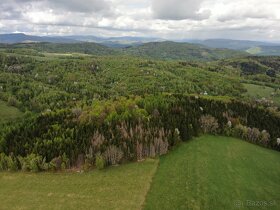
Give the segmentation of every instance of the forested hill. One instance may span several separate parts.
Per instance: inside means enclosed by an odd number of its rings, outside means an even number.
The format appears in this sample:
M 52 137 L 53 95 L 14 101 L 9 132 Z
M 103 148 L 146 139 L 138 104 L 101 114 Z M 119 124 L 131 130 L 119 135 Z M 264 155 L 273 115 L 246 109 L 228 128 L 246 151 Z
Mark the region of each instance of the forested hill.
M 233 50 L 225 49 L 220 49 L 208 48 L 201 45 L 195 44 L 181 43 L 173 42 L 167 41 L 169 42 L 154 42 L 143 44 L 139 46 L 128 47 L 123 49 L 118 49 L 107 47 L 101 44 L 93 43 L 85 43 L 87 42 L 79 43 L 70 43 L 66 44 L 56 43 L 23 43 L 10 45 L 4 44 L 0 45 L 0 49 L 8 51 L 6 49 L 14 50 L 27 49 L 34 50 L 41 53 L 45 52 L 54 53 L 79 53 L 95 55 L 130 55 L 152 59 L 171 60 L 180 60 L 207 61 L 211 61 L 225 58 L 240 57 L 249 55 L 248 53 Z
M 148 43 L 138 46 L 130 47 L 125 49 L 124 52 L 133 55 L 152 58 L 154 59 L 175 60 L 199 60 L 208 61 L 226 58 L 235 57 L 239 57 L 249 55 L 243 52 L 233 50 L 225 49 L 221 49 L 209 48 L 202 45 L 197 44 L 181 43 L 167 41 L 165 42 L 154 42 Z
M 0 49 L 18 50 L 19 51 L 22 49 L 27 49 L 34 50 L 40 53 L 46 52 L 53 53 L 79 53 L 95 55 L 110 55 L 117 54 L 116 50 L 113 49 L 96 43 L 88 43 L 84 42 L 80 43 L 50 43 L 46 42 L 44 43 L 22 43 L 9 45 L 5 44 L 0 44 Z

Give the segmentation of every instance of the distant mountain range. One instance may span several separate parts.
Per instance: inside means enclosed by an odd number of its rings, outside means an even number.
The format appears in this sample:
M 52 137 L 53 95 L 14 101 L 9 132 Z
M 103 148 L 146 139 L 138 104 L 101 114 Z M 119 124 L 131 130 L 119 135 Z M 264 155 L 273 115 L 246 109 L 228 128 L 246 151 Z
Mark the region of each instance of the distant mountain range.
M 21 33 L 14 33 L 12 34 L 0 34 L 0 43 L 10 44 L 21 43 L 47 42 L 56 43 L 76 43 L 80 41 L 72 39 L 65 37 L 57 37 L 39 36 L 34 36 L 28 35 Z
M 58 36 L 50 37 L 52 36 L 32 36 L 21 33 L 15 33 L 11 34 L 0 34 L 0 43 L 8 44 L 21 43 L 36 43 L 40 42 L 61 43 L 71 43 L 92 42 L 101 44 L 111 48 L 131 48 L 132 52 L 136 46 L 143 46 L 138 49 L 142 49 L 138 53 L 142 50 L 143 51 L 147 43 L 152 43 L 169 41 L 160 38 L 138 37 L 132 37 L 128 36 L 120 37 L 100 37 L 88 35 Z M 280 56 L 280 43 L 263 42 L 255 41 L 242 40 L 220 39 L 208 39 L 206 40 L 175 40 L 176 42 L 182 44 L 187 43 L 198 44 L 210 48 L 224 49 L 228 49 L 242 51 L 246 52 L 253 55 L 275 55 Z M 178 43 L 177 47 L 180 48 L 180 46 Z
M 280 47 L 280 44 L 268 42 L 251 41 L 247 40 L 240 40 L 222 39 L 208 39 L 206 40 L 194 40 L 190 42 L 195 43 L 196 43 L 204 45 L 209 47 L 216 48 L 226 48 L 236 50 L 246 50 L 259 46 L 275 46 L 279 45 Z
M 122 47 L 126 47 L 134 45 L 138 45 L 149 42 L 153 42 L 164 41 L 163 39 L 157 38 L 135 37 L 123 36 L 125 37 L 100 37 L 88 35 L 58 36 L 50 37 L 52 36 L 35 36 L 27 35 L 23 33 L 15 33 L 11 34 L 0 34 L 0 43 L 10 44 L 21 43 L 47 42 L 54 43 L 72 43 L 87 42 L 91 42 L 100 43 L 106 46 L 113 47 L 121 48 Z
M 0 50 L 5 51 L 17 53 L 27 55 L 30 53 L 30 55 L 36 55 L 36 53 L 40 53 L 41 55 L 45 53 L 58 53 L 62 55 L 65 54 L 70 55 L 68 54 L 79 53 L 98 56 L 115 55 L 124 55 L 140 57 L 150 59 L 170 60 L 193 61 L 210 61 L 228 58 L 248 56 L 249 54 L 245 52 L 228 49 L 222 49 L 210 48 L 199 44 L 181 43 L 169 41 L 165 41 L 161 42 L 150 42 L 139 45 L 122 48 L 115 48 L 109 47 L 99 43 L 91 42 L 69 43 L 52 43 L 46 42 L 7 44 L 0 44 Z

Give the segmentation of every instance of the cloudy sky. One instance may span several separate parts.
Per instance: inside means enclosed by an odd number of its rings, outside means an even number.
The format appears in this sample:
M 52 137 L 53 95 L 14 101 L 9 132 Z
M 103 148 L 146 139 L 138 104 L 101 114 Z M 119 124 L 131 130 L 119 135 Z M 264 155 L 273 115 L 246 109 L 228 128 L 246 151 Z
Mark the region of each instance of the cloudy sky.
M 0 33 L 22 32 L 35 35 L 72 35 L 76 34 L 83 35 L 110 36 L 146 36 L 159 37 L 171 39 L 190 39 L 223 38 L 260 40 L 280 41 L 280 0 L 168 0 L 0 0 Z

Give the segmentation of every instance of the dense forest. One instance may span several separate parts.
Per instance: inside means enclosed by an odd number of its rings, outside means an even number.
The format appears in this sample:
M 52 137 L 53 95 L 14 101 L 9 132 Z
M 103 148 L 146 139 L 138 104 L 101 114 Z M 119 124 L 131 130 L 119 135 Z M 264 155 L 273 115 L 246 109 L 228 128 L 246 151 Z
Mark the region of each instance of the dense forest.
M 0 170 L 28 170 L 35 171 L 64 169 L 74 167 L 82 167 L 86 169 L 93 167 L 103 168 L 108 165 L 113 165 L 128 161 L 135 161 L 164 154 L 180 142 L 188 140 L 203 133 L 218 134 L 237 137 L 268 148 L 279 150 L 280 126 L 279 101 L 280 95 L 280 57 L 253 57 L 237 51 L 233 53 L 226 50 L 207 50 L 199 46 L 181 45 L 177 54 L 172 52 L 179 44 L 165 42 L 159 44 L 151 43 L 141 46 L 122 49 L 113 49 L 96 44 L 75 43 L 71 44 L 36 43 L 32 44 L 0 45 L 0 99 L 2 103 L 21 111 L 17 120 L 0 120 Z M 259 96 L 262 89 L 268 90 Z M 154 55 L 151 59 L 150 52 Z M 209 62 L 197 62 L 203 60 Z

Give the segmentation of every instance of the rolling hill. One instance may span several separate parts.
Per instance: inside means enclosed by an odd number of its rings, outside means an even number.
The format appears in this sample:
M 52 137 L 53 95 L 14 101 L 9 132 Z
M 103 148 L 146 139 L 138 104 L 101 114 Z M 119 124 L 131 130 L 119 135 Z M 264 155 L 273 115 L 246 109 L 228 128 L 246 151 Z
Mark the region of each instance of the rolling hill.
M 228 49 L 244 51 L 253 55 L 270 56 L 279 56 L 280 54 L 280 45 L 279 43 L 265 42 L 256 41 L 242 40 L 220 39 L 209 39 L 205 40 L 190 40 L 189 42 L 195 43 L 197 44 L 201 44 L 208 47 L 215 48 L 224 49 L 224 48 Z
M 223 39 L 208 39 L 204 40 L 196 40 L 192 42 L 200 44 L 207 46 L 207 47 L 218 48 L 224 48 L 236 50 L 246 50 L 253 47 L 260 46 L 275 46 L 278 44 L 268 42 L 264 42 L 245 40 L 241 40 Z
M 248 55 L 247 53 L 243 52 L 225 49 L 219 49 L 209 48 L 202 45 L 185 43 L 174 42 L 168 41 L 163 42 L 153 42 L 144 44 L 139 46 L 129 47 L 124 49 L 123 51 L 128 54 L 138 56 L 149 58 L 157 59 L 172 60 L 201 60 L 208 61 L 227 58 L 232 57 L 239 57 Z
M 248 49 L 247 52 L 257 55 L 262 56 L 280 56 L 280 43 L 279 46 L 264 46 L 264 45 L 253 48 Z
M 204 61 L 211 61 L 220 59 L 237 57 L 241 57 L 249 55 L 248 53 L 244 52 L 226 49 L 219 49 L 209 48 L 201 45 L 195 44 L 182 43 L 166 41 L 167 42 L 153 42 L 142 44 L 137 46 L 133 46 L 122 48 L 117 49 L 112 47 L 108 47 L 101 44 L 91 42 L 71 43 L 22 43 L 9 45 L 7 44 L 0 44 L 0 49 L 5 50 L 10 49 L 25 49 L 34 50 L 41 53 L 47 52 L 50 53 L 79 53 L 95 55 L 127 55 L 146 58 L 152 59 L 169 60 L 177 60 Z
M 35 36 L 27 35 L 23 33 L 15 33 L 11 34 L 0 34 L 0 43 L 10 44 L 21 43 L 47 42 L 56 43 L 74 43 L 81 42 L 76 40 L 64 37 L 57 37 L 39 36 Z
M 44 52 L 51 53 L 79 53 L 97 55 L 110 55 L 118 53 L 113 49 L 100 44 L 94 43 L 85 43 L 87 42 L 79 43 L 47 43 L 43 42 L 45 43 L 23 43 L 8 45 L 3 45 L 5 44 L 0 45 L 0 48 L 5 49 L 17 49 L 17 50 L 21 49 L 25 49 L 34 50 L 41 53 L 46 53 Z

